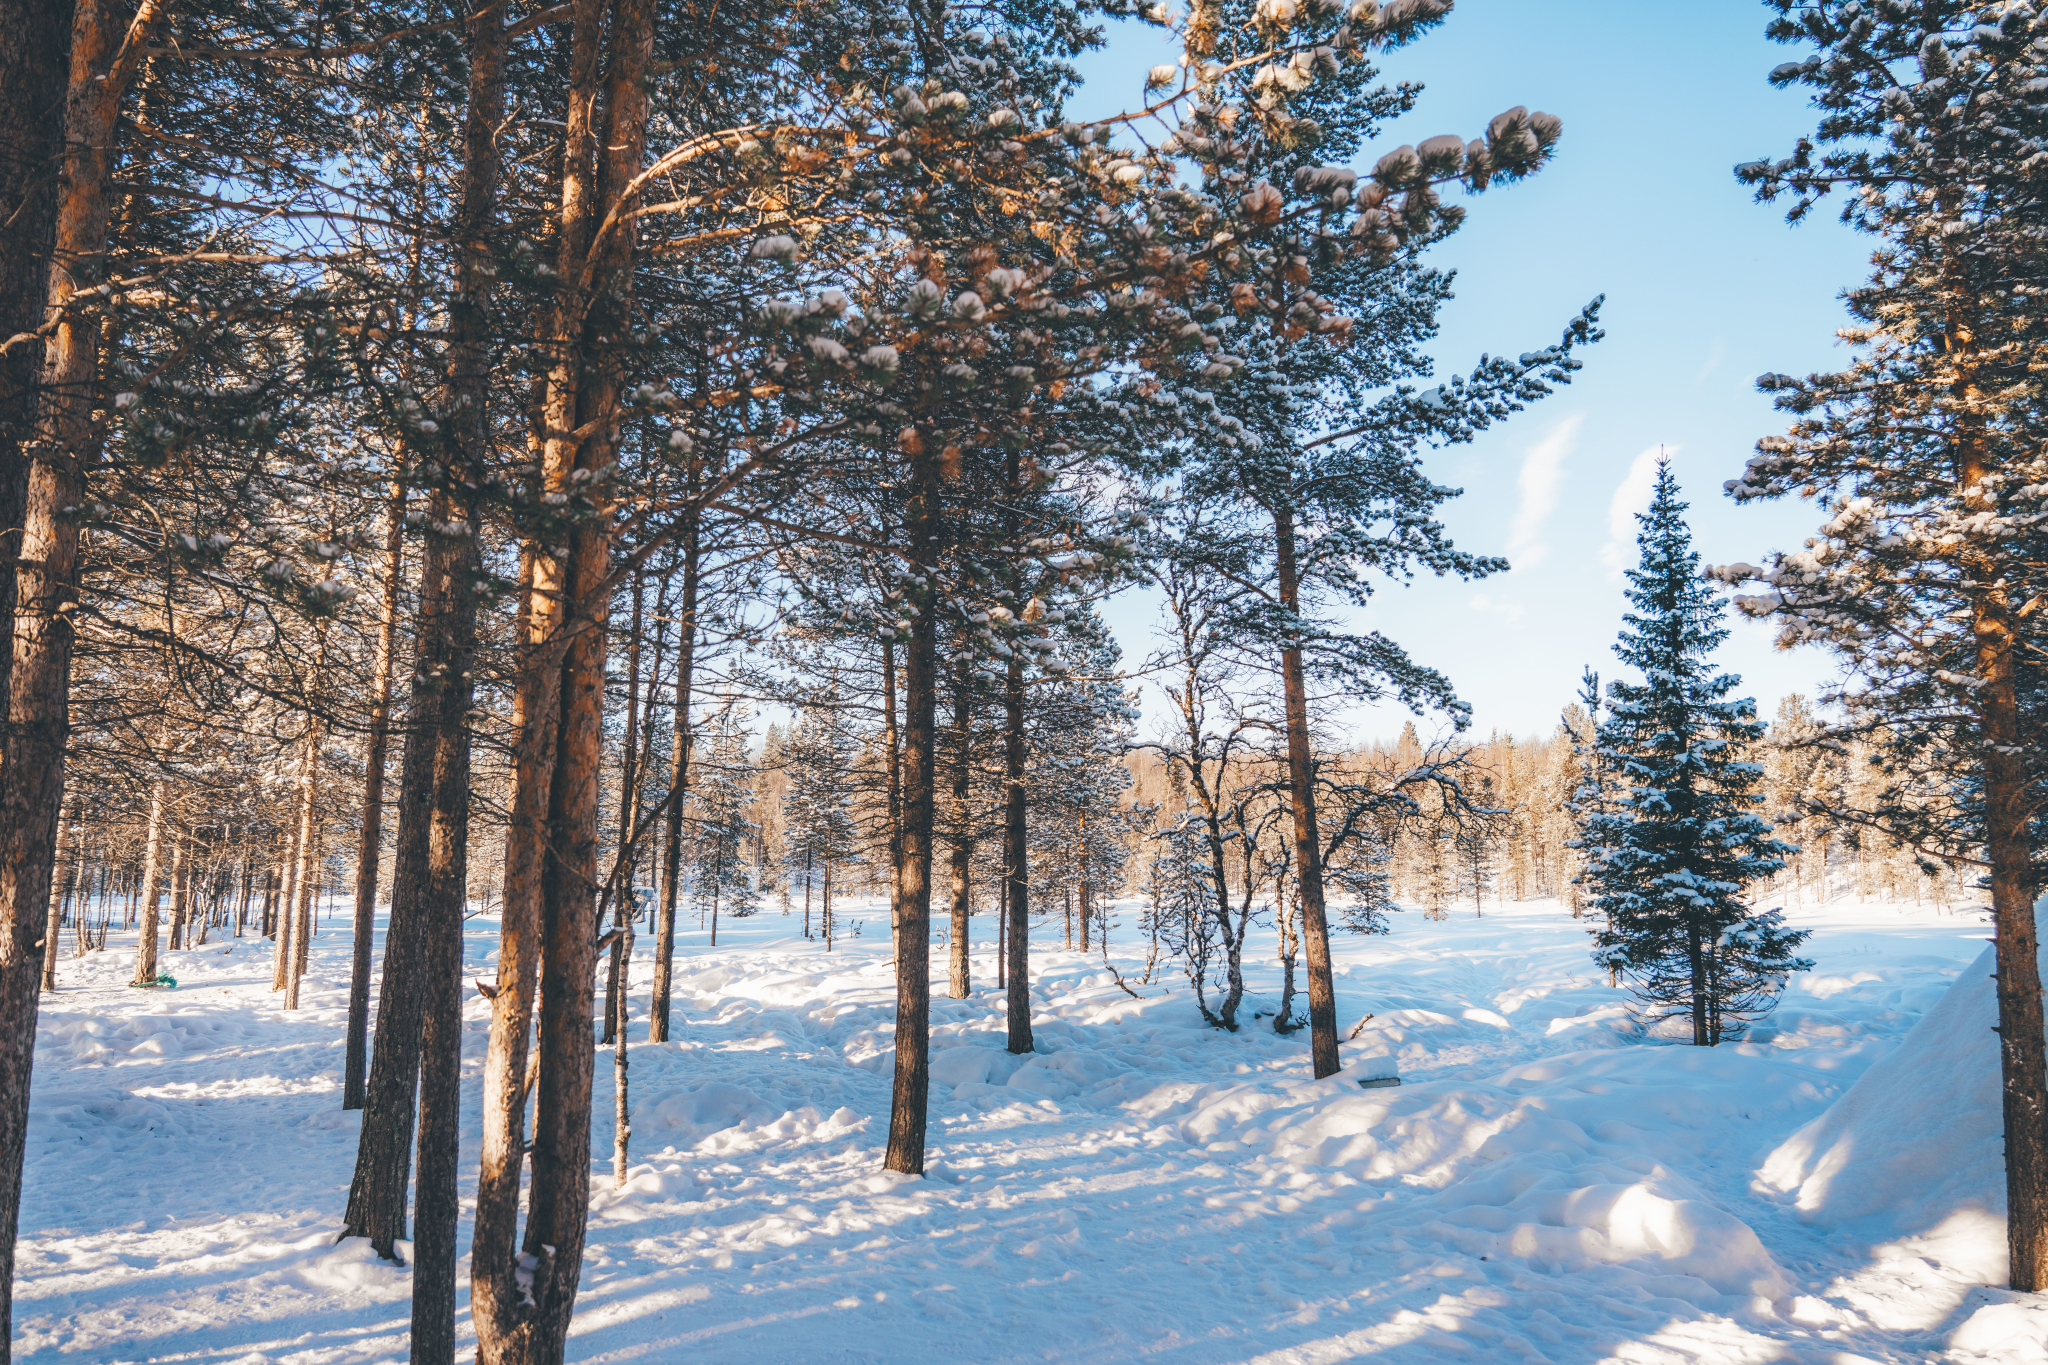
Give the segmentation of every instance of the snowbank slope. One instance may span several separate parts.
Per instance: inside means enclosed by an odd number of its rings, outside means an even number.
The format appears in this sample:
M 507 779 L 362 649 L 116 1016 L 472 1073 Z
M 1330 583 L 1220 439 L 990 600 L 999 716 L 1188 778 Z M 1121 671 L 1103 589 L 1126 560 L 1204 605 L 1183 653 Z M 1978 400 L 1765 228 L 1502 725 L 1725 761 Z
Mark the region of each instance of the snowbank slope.
M 1994 1215 L 2001 1257 L 2005 1206 L 2000 1071 L 1994 974 L 1995 949 L 1989 945 L 1891 1052 L 1874 1063 L 1840 1099 L 1769 1154 L 1760 1176 L 1766 1187 L 1795 1195 L 1796 1208 L 1811 1221 L 1835 1226 L 1879 1218 L 1896 1234 L 1928 1233 L 1959 1215 Z

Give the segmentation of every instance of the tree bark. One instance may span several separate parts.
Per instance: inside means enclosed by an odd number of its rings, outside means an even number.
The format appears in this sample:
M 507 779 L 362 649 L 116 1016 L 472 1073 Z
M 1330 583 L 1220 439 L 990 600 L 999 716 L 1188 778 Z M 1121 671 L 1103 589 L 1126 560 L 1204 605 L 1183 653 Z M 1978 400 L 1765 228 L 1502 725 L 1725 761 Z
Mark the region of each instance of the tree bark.
M 970 933 L 971 896 L 970 873 L 973 847 L 968 806 L 971 766 L 972 663 L 964 651 L 956 662 L 954 706 L 954 766 L 950 813 L 953 830 L 951 857 L 952 891 L 949 956 L 951 997 L 965 1000 L 971 992 Z
M 1090 949 L 1090 890 L 1088 876 L 1086 818 L 1084 813 L 1078 817 L 1079 833 L 1078 862 L 1079 878 L 1076 891 L 1079 913 L 1079 948 L 1084 953 Z
M 285 908 L 292 921 L 285 1008 L 297 1010 L 300 984 L 307 964 L 313 923 L 312 908 L 318 878 L 318 830 L 314 822 L 318 791 L 318 754 L 321 736 L 318 720 L 310 717 L 300 781 L 298 809 L 298 851 L 294 877 L 294 904 Z M 320 658 L 324 665 L 324 639 Z
M 617 1016 L 614 1022 L 614 1123 L 613 1169 L 615 1188 L 624 1189 L 628 1178 L 630 1141 L 631 1135 L 627 1029 L 627 997 L 622 989 L 616 999 Z M 622 976 L 629 969 L 633 933 L 629 921 L 621 924 L 618 942 L 619 969 Z
M 892 771 L 901 775 L 893 804 L 899 816 L 895 826 L 895 954 L 897 997 L 893 1096 L 885 1169 L 920 1176 L 924 1168 L 929 1080 L 930 934 L 931 869 L 937 746 L 936 717 L 938 674 L 935 592 L 918 603 L 906 653 L 903 743 L 900 763 L 892 756 Z M 939 477 L 933 456 L 920 448 L 911 465 L 912 504 L 905 531 L 921 556 L 931 553 L 941 526 Z M 893 721 L 893 695 L 887 700 Z
M 470 19 L 470 74 L 457 228 L 458 255 L 443 401 L 453 447 L 421 450 L 421 459 L 439 462 L 427 511 L 406 748 L 402 771 L 383 987 L 348 1226 L 388 1257 L 404 1227 L 406 1160 L 418 1098 L 415 1267 L 411 1322 L 411 1360 L 428 1365 L 452 1365 L 455 1354 L 455 1294 L 460 1116 L 462 932 L 466 897 L 476 625 L 475 582 L 480 566 L 475 494 L 487 469 L 491 274 L 488 234 L 496 213 L 499 166 L 496 132 L 502 117 L 506 41 L 502 3 L 491 3 Z
M 95 286 L 105 274 L 115 127 L 123 98 L 162 12 L 155 0 L 145 0 L 130 24 L 109 7 L 86 0 L 76 12 L 63 108 L 63 167 L 47 293 L 51 330 L 43 350 L 35 426 L 26 454 L 27 475 L 8 653 L 7 728 L 0 756 L 0 1359 L 11 1354 L 12 1284 L 42 956 L 58 822 L 63 798 L 81 522 L 72 512 L 85 496 L 84 468 L 97 448 L 98 319 L 76 306 L 78 294 Z M 2 44 L 23 54 L 18 64 L 33 81 L 17 97 L 35 102 L 30 116 L 40 134 L 26 151 L 48 148 L 43 113 L 57 102 L 49 35 L 16 30 Z M 41 11 L 19 18 L 47 23 L 59 16 Z M 19 476 L 19 466 L 0 471 L 0 485 Z
M 304 865 L 301 823 L 294 808 L 285 860 L 279 870 L 280 892 L 276 909 L 272 992 L 285 990 L 289 980 L 295 936 L 295 910 L 298 900 L 298 884 Z
M 2048 1044 L 2044 1044 L 2044 1014 L 2030 834 L 2031 814 L 2026 769 L 2028 746 L 2018 694 L 2019 628 L 2003 569 L 1987 564 L 1975 574 L 1982 585 L 1973 605 L 1971 622 L 1980 687 L 1976 690 L 1987 854 L 1993 915 L 2004 1122 L 2010 1288 L 2024 1292 L 2048 1291 Z M 1966 497 L 1983 516 L 1996 514 L 1995 481 L 1980 444 L 1968 443 L 1959 470 Z
M 547 804 L 556 756 L 560 706 L 562 628 L 558 562 L 544 550 L 525 555 L 518 635 L 522 657 L 511 723 L 517 742 L 505 853 L 505 887 L 501 913 L 500 948 L 482 1096 L 482 1138 L 472 1256 L 472 1317 L 479 1335 L 478 1362 L 518 1362 L 527 1336 L 522 1317 L 533 1305 L 529 1293 L 538 1262 L 523 1264 L 517 1254 L 518 1200 L 527 1144 L 525 1110 L 541 1056 L 530 1044 L 542 950 L 541 875 L 547 848 Z
M 0 258 L 0 344 L 34 332 L 46 322 L 59 203 L 62 196 L 67 74 L 74 21 L 74 0 L 0 0 L 0 96 Z M 27 498 L 28 454 L 38 423 L 38 377 L 45 358 L 45 346 L 25 341 L 0 350 L 0 640 L 12 640 L 17 588 L 15 567 Z M 0 707 L 8 697 L 13 651 L 0 647 Z
M 53 993 L 57 990 L 56 967 L 58 942 L 60 937 L 71 862 L 75 862 L 76 852 L 69 839 L 70 827 L 78 818 L 78 797 L 74 794 L 71 798 L 67 812 L 61 815 L 57 826 L 53 864 L 52 893 L 43 944 L 43 974 L 42 989 Z
M 146 830 L 144 864 L 138 888 L 140 903 L 140 925 L 136 971 L 132 984 L 143 986 L 152 985 L 158 976 L 158 945 L 162 868 L 162 841 L 166 799 L 166 780 L 160 777 L 153 783 L 150 808 Z
M 393 478 L 388 497 L 383 592 L 372 684 L 371 707 L 355 886 L 354 928 L 342 1106 L 346 1111 L 363 1108 L 368 1060 L 369 987 L 376 901 L 381 858 L 385 775 L 389 742 L 395 628 L 402 584 L 405 487 L 402 478 Z
M 1313 773 L 1302 653 L 1297 643 L 1282 650 L 1291 814 L 1295 841 L 1295 871 L 1300 899 L 1300 928 L 1305 948 L 1313 1065 L 1317 1080 L 1336 1074 L 1340 1069 L 1334 989 L 1313 785 Z M 1281 607 L 1298 619 L 1299 589 L 1292 511 L 1282 508 L 1274 511 Z
M 617 870 L 611 885 L 614 926 L 624 931 L 631 913 L 632 859 L 630 855 L 638 813 L 638 784 L 639 694 L 644 598 L 644 575 L 635 574 L 628 639 L 628 659 L 625 709 L 626 727 L 621 749 L 619 809 L 616 862 Z M 620 1002 L 624 988 L 625 946 L 623 933 L 614 942 L 606 984 L 602 1043 L 612 1044 L 622 1020 Z
M 1006 884 L 1006 1014 L 1008 1051 L 1019 1056 L 1034 1051 L 1029 990 L 1029 895 L 1025 694 L 1022 659 L 1014 649 L 1007 667 L 1005 687 L 1005 813 L 1004 860 Z
M 185 931 L 189 908 L 189 879 L 188 856 L 190 837 L 188 832 L 180 829 L 173 837 L 170 877 L 171 893 L 169 946 L 174 952 L 185 948 Z
M 883 640 L 881 647 L 881 680 L 886 758 L 886 792 L 887 844 L 891 873 L 890 917 L 893 947 L 899 939 L 904 854 L 903 831 L 901 744 L 897 712 L 897 679 L 893 640 Z
M 1710 1034 L 1709 1021 L 1710 986 L 1707 977 L 1707 965 L 1701 930 L 1697 924 L 1688 924 L 1687 929 L 1687 948 L 1692 997 L 1690 1009 L 1694 1046 L 1710 1046 L 1714 1041 Z
M 468 715 L 474 703 L 475 613 L 473 585 L 478 566 L 477 541 L 473 531 L 455 538 L 435 529 L 428 534 L 429 569 L 422 576 L 423 615 L 432 612 L 432 630 L 422 634 L 423 654 L 446 666 L 424 681 L 432 694 L 414 698 L 415 739 L 431 747 L 426 837 L 404 841 L 414 858 L 424 854 L 423 867 L 406 869 L 408 886 L 416 888 L 420 970 L 419 1112 L 415 1255 L 410 1358 L 419 1365 L 453 1365 L 455 1355 L 456 1247 L 460 1208 L 457 1188 L 460 1117 L 462 935 L 466 894 L 471 745 Z M 448 484 L 435 492 L 438 526 L 473 525 L 473 507 Z M 501 12 L 495 6 L 484 11 L 488 22 L 502 27 Z M 476 422 L 474 438 L 483 439 L 482 422 Z
M 690 512 L 680 537 L 682 588 L 671 759 L 669 775 L 670 800 L 665 813 L 662 884 L 655 949 L 648 1041 L 664 1042 L 670 1039 L 673 948 L 683 845 L 682 833 L 689 768 L 691 733 L 689 714 L 693 676 L 696 615 L 700 588 L 701 526 L 697 513 Z
M 627 211 L 644 156 L 654 15 L 652 0 L 611 0 L 611 62 L 600 90 L 600 50 L 607 32 L 605 0 L 574 0 L 558 247 L 563 287 L 545 334 L 555 356 L 548 375 L 542 476 L 550 490 L 582 489 L 594 502 L 570 530 L 559 599 L 566 606 L 553 761 L 540 875 L 538 1048 L 528 1221 L 517 1257 L 509 1237 L 517 1217 L 509 1207 L 485 1214 L 481 1186 L 473 1256 L 473 1312 L 480 1365 L 561 1365 L 581 1272 L 589 1203 L 598 795 L 603 753 L 604 667 L 612 507 L 599 475 L 614 456 L 622 383 L 617 355 L 631 325 L 631 281 L 635 236 Z M 517 1200 L 517 1167 L 508 1186 L 492 1192 L 495 1200 Z M 494 1018 L 492 1071 L 505 1066 Z M 494 1123 L 486 1113 L 487 1178 Z

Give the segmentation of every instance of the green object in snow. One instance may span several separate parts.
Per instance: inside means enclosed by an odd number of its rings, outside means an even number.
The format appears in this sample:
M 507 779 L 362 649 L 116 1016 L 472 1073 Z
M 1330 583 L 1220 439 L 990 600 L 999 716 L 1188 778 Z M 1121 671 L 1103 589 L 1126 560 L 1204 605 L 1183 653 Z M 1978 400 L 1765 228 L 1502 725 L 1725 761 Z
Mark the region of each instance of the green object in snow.
M 130 988 L 176 988 L 178 983 L 174 977 L 160 973 L 154 980 L 145 982 L 129 982 Z

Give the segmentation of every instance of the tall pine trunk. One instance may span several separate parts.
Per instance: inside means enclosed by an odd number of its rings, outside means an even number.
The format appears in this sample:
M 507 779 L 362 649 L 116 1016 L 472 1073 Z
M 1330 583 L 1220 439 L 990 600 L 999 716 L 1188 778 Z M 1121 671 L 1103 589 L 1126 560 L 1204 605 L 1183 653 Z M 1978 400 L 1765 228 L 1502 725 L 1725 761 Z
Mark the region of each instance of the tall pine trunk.
M 614 942 L 607 974 L 602 1043 L 613 1043 L 622 1018 L 620 1003 L 624 989 L 625 952 L 624 931 L 631 915 L 632 856 L 638 812 L 638 773 L 640 665 L 643 634 L 644 575 L 635 574 L 628 637 L 625 707 L 626 727 L 621 746 L 620 779 L 615 870 L 609 889 L 612 903 L 614 926 L 623 932 Z
M 58 819 L 61 815 L 74 631 L 70 612 L 77 602 L 80 520 L 73 512 L 85 496 L 84 469 L 95 452 L 100 319 L 78 306 L 78 295 L 95 287 L 105 275 L 116 127 L 122 101 L 163 13 L 156 0 L 145 0 L 130 22 L 113 6 L 84 0 L 75 13 L 63 108 L 63 162 L 47 291 L 51 328 L 43 348 L 35 424 L 26 455 L 26 480 L 8 647 L 7 728 L 0 756 L 0 1358 L 11 1354 L 12 1282 L 41 966 Z M 57 103 L 49 36 L 12 30 L 4 44 L 23 53 L 20 65 L 34 83 L 17 96 L 36 102 L 36 131 L 47 134 L 40 114 Z M 0 503 L 10 500 L 4 486 L 20 476 L 19 465 L 0 470 Z M 23 151 L 47 150 L 47 136 L 36 136 Z M 19 18 L 47 24 L 60 16 L 34 13 Z
M 2003 563 L 1986 562 L 1975 570 L 1980 586 L 1971 605 L 1971 624 L 1979 685 L 1975 692 L 1983 782 L 1985 841 L 1993 913 L 2007 1187 L 2010 1288 L 2028 1293 L 2048 1290 L 2048 1044 L 2044 1044 L 2044 1013 L 2037 924 L 2033 900 L 2032 803 L 2026 773 L 2028 745 L 2019 698 L 2020 627 Z M 1997 483 L 1980 432 L 1963 441 L 1957 472 L 1965 501 L 1983 518 L 1998 515 Z M 1969 389 L 1977 388 L 1966 363 L 1963 370 Z
M 451 1365 L 454 1358 L 460 1083 L 462 927 L 466 900 L 476 619 L 474 584 L 480 566 L 475 492 L 487 468 L 491 265 L 488 235 L 494 220 L 499 170 L 496 131 L 503 114 L 505 36 L 502 4 L 488 4 L 470 18 L 470 74 L 457 228 L 458 258 L 443 397 L 456 467 L 443 447 L 418 452 L 445 465 L 434 472 L 420 577 L 415 666 L 408 704 L 383 988 L 348 1227 L 389 1256 L 388 1238 L 403 1235 L 406 1175 L 417 1101 L 416 1259 L 411 1316 L 412 1360 Z
M 313 920 L 313 899 L 318 879 L 318 829 L 315 822 L 318 791 L 318 758 L 321 731 L 317 718 L 309 717 L 297 802 L 298 842 L 294 876 L 293 904 L 285 908 L 292 921 L 285 1008 L 297 1010 L 300 983 L 307 964 Z M 319 658 L 324 665 L 325 645 L 323 639 Z
M 1028 862 L 1026 697 L 1022 652 L 1013 641 L 1006 668 L 1004 692 L 1004 904 L 1006 919 L 1002 951 L 1005 971 L 1007 1046 L 1011 1054 L 1024 1055 L 1034 1051 L 1029 990 L 1029 873 Z M 1012 512 L 1005 518 L 1005 537 L 1013 545 L 1021 529 L 1017 511 L 1024 495 L 1020 454 L 1013 448 L 1006 460 L 1006 488 Z M 1013 597 L 1023 598 L 1018 575 L 1011 574 Z
M 930 940 L 931 867 L 937 747 L 936 718 L 938 671 L 936 631 L 937 603 L 929 596 L 919 604 L 906 653 L 904 713 L 896 846 L 895 951 L 897 1002 L 893 1096 L 884 1168 L 904 1174 L 923 1174 L 929 1082 Z M 915 499 L 907 528 L 912 546 L 933 547 L 939 524 L 937 473 L 930 456 L 920 453 L 913 458 L 912 477 Z
M 891 872 L 890 920 L 893 946 L 899 938 L 904 857 L 903 826 L 903 780 L 897 708 L 897 670 L 893 640 L 884 640 L 881 647 L 881 679 L 886 759 L 886 797 L 887 847 Z
M 972 842 L 968 804 L 970 781 L 972 662 L 964 648 L 956 661 L 953 730 L 954 760 L 950 815 L 953 831 L 951 856 L 952 892 L 950 935 L 950 993 L 953 999 L 966 999 L 971 992 L 970 935 Z
M 60 818 L 57 829 L 54 856 L 53 888 L 42 947 L 43 955 L 43 990 L 53 992 L 57 989 L 56 966 L 65 902 L 75 870 L 77 851 L 69 840 L 70 828 L 78 820 L 78 796 L 74 793 L 70 798 L 68 809 Z
M 369 990 L 375 910 L 381 858 L 385 780 L 390 732 L 389 715 L 393 676 L 395 629 L 402 583 L 405 487 L 402 477 L 393 479 L 388 497 L 383 589 L 377 647 L 371 683 L 371 707 L 355 883 L 354 924 L 342 1102 L 345 1111 L 364 1107 L 368 1059 Z
M 1314 779 L 1302 654 L 1298 645 L 1282 650 L 1282 663 L 1291 811 L 1295 844 L 1295 872 L 1300 899 L 1300 930 L 1305 949 L 1313 1066 L 1317 1080 L 1336 1074 L 1340 1069 L 1334 989 L 1313 783 Z M 1297 619 L 1300 605 L 1293 516 L 1288 508 L 1274 510 L 1281 607 Z
M 169 946 L 174 952 L 186 948 L 185 933 L 189 910 L 189 849 L 191 838 L 190 833 L 180 828 L 173 836 L 170 881 L 171 893 Z
M 612 512 L 599 473 L 613 462 L 622 384 L 618 354 L 630 329 L 634 231 L 629 211 L 645 150 L 654 12 L 650 0 L 574 0 L 558 245 L 563 287 L 543 334 L 553 357 L 547 379 L 542 477 L 549 492 L 586 488 L 596 504 L 574 523 L 560 569 L 561 649 L 546 826 L 514 825 L 522 840 L 540 836 L 539 847 L 520 856 L 539 863 L 537 1053 L 528 1225 L 516 1251 L 517 1148 L 504 1145 L 492 1104 L 517 1113 L 504 1099 L 525 1020 L 495 1020 L 486 1076 L 485 1180 L 494 1182 L 488 1216 L 481 1182 L 472 1260 L 473 1312 L 480 1364 L 560 1365 L 580 1279 L 589 1203 L 598 795 L 603 756 L 604 664 Z M 527 611 L 539 618 L 545 554 L 535 554 L 535 595 Z M 600 68 L 608 28 L 610 70 Z M 497 1007 L 507 995 L 502 974 Z
M 662 874 L 656 936 L 648 1039 L 663 1043 L 670 1038 L 673 950 L 683 847 L 683 824 L 691 745 L 690 708 L 701 562 L 701 525 L 699 515 L 689 511 L 680 538 L 682 588 L 668 801 L 665 813 Z

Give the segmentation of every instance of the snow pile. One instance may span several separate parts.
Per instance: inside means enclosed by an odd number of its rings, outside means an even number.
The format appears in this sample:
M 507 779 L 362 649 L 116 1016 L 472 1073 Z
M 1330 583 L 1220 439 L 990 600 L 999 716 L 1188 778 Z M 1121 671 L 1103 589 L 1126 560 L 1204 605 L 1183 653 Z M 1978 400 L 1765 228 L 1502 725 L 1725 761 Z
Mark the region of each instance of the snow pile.
M 1887 1228 L 1912 1236 L 1961 1223 L 1981 1226 L 1997 1259 L 1983 1266 L 1985 1274 L 2003 1279 L 2005 1206 L 2000 1065 L 1994 981 L 1995 949 L 1988 945 L 1892 1052 L 1879 1060 L 1823 1115 L 1801 1128 L 1767 1157 L 1759 1177 L 1766 1188 L 1791 1194 L 1802 1216 L 1832 1226 L 1882 1219 Z

